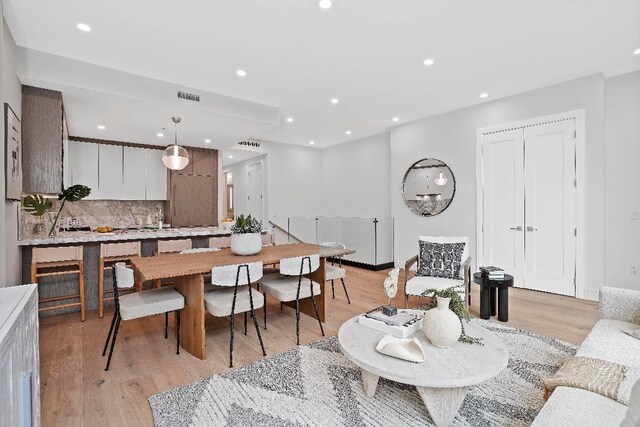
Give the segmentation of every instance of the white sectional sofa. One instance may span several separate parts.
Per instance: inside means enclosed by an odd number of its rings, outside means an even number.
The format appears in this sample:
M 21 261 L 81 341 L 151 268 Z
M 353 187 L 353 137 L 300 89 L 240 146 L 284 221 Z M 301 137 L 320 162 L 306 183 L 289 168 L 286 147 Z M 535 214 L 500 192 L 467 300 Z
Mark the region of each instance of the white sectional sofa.
M 627 366 L 631 373 L 619 388 L 619 395 L 629 394 L 634 381 L 631 380 L 640 369 L 640 341 L 622 332 L 623 329 L 640 329 L 640 292 L 626 289 L 603 287 L 600 292 L 600 307 L 601 317 L 578 350 L 576 356 L 597 358 Z M 629 404 L 631 408 L 627 416 L 627 406 L 604 396 L 585 390 L 566 387 L 558 387 L 545 404 L 532 425 L 538 427 L 577 426 L 586 427 L 590 426 L 597 427 L 620 426 L 624 419 L 624 426 L 640 426 L 640 384 L 634 388 Z

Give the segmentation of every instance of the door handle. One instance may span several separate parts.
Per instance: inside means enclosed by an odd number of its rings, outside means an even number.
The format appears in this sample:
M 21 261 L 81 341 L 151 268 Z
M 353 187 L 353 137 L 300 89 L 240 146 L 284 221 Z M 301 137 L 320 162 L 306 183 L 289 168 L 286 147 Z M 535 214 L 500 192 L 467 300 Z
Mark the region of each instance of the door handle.
M 522 226 L 518 226 L 516 227 L 510 227 L 510 230 L 517 231 L 521 231 L 523 230 Z
M 527 228 L 526 228 L 528 232 L 538 231 L 538 228 L 535 228 L 531 226 L 527 226 Z

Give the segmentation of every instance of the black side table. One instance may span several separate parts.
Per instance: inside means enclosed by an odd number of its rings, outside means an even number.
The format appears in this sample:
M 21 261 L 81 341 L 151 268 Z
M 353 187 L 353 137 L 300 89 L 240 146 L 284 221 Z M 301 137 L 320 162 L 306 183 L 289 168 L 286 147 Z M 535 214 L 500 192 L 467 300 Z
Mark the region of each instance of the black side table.
M 496 316 L 496 310 L 498 315 L 498 320 L 504 322 L 508 321 L 508 288 L 513 286 L 513 276 L 506 274 L 504 279 L 490 279 L 478 272 L 473 274 L 473 282 L 480 285 L 480 317 L 483 319 L 488 319 L 492 316 Z M 496 308 L 496 295 L 498 300 Z

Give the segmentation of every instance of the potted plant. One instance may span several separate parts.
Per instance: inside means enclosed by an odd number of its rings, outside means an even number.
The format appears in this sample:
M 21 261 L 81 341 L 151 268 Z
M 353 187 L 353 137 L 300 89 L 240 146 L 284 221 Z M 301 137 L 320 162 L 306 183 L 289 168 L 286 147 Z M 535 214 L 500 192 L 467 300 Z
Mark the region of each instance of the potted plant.
M 433 327 L 437 328 L 447 327 L 451 326 L 451 329 L 456 329 L 453 325 L 449 325 L 444 313 L 449 311 L 456 315 L 460 323 L 460 331 L 458 341 L 469 344 L 478 344 L 483 345 L 480 338 L 477 338 L 466 335 L 464 325 L 470 321 L 469 313 L 462 298 L 455 288 L 448 288 L 439 290 L 433 289 L 428 289 L 422 293 L 422 297 L 430 297 L 431 301 L 430 306 L 431 310 L 440 310 L 437 312 L 433 312 L 431 316 L 425 316 L 423 323 L 423 329 L 428 336 L 428 329 Z M 435 317 L 434 322 L 429 323 L 428 318 Z M 429 333 L 433 332 L 437 334 L 445 331 L 429 331 Z
M 235 224 L 231 228 L 231 249 L 234 254 L 244 256 L 258 254 L 262 248 L 262 239 L 261 237 L 262 223 L 250 215 L 247 216 L 241 215 L 236 218 Z
M 88 187 L 80 184 L 71 186 L 66 189 L 58 196 L 58 200 L 63 200 L 58 211 L 54 218 L 49 211 L 52 208 L 53 204 L 50 198 L 45 198 L 40 195 L 31 195 L 27 196 L 22 199 L 22 206 L 25 212 L 27 212 L 37 217 L 41 217 L 46 214 L 51 225 L 48 235 L 51 236 L 57 234 L 57 223 L 66 202 L 75 202 L 83 199 L 89 195 L 92 190 Z

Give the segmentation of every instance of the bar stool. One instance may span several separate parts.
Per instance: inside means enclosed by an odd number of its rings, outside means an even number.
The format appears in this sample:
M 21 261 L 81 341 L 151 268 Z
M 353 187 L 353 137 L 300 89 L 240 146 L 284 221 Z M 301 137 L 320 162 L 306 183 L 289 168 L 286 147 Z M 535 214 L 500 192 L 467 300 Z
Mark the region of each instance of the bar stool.
M 192 243 L 191 239 L 181 239 L 177 240 L 158 240 L 158 248 L 155 254 L 156 256 L 161 254 L 172 253 L 179 253 L 182 251 L 192 249 Z M 158 289 L 163 285 L 160 279 L 153 280 L 154 288 Z M 164 284 L 172 284 L 168 282 Z
M 69 295 L 40 299 L 38 304 L 43 304 L 51 302 L 69 300 L 78 298 L 78 302 L 50 305 L 43 307 L 39 307 L 37 311 L 44 311 L 61 308 L 65 308 L 79 306 L 81 321 L 85 321 L 85 294 L 84 279 L 83 246 L 67 246 L 65 247 L 51 247 L 41 248 L 37 247 L 32 249 L 31 276 L 31 282 L 40 286 L 37 278 L 44 277 L 78 274 L 78 279 L 79 293 L 76 295 Z
M 114 301 L 113 297 L 104 298 L 104 294 L 113 294 L 113 288 L 105 290 L 104 285 L 104 272 L 112 269 L 115 264 L 119 262 L 123 262 L 129 266 L 130 258 L 141 255 L 141 243 L 138 241 L 115 243 L 104 243 L 100 245 L 99 272 L 99 299 L 98 303 L 99 309 L 99 316 L 101 319 L 104 315 L 104 303 L 107 301 Z M 142 284 L 137 282 L 135 288 L 129 291 L 140 291 Z
M 222 237 L 213 237 L 209 238 L 209 247 L 225 248 L 229 248 L 231 246 L 230 243 L 231 238 L 229 236 L 226 236 Z

